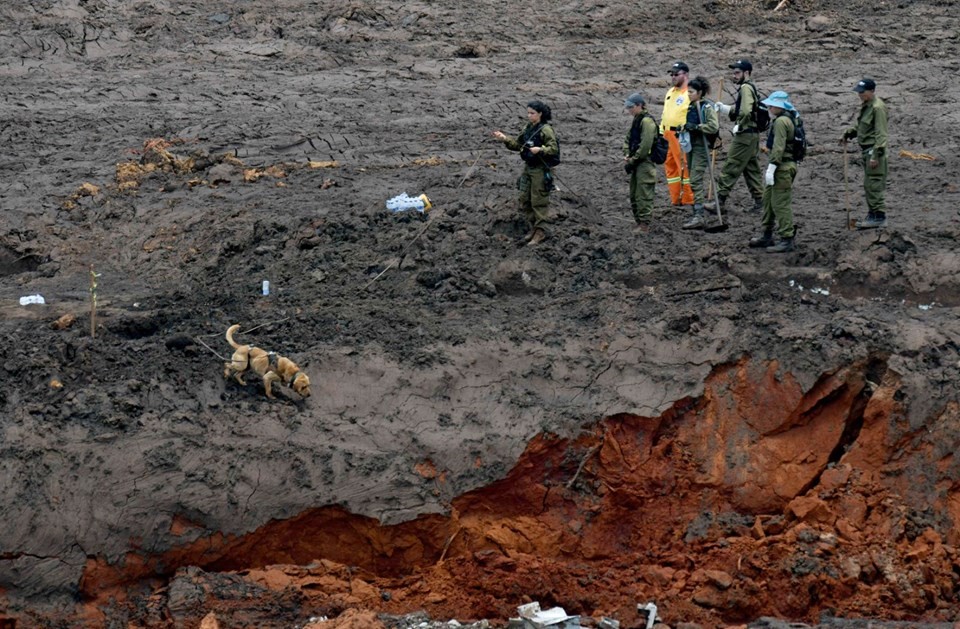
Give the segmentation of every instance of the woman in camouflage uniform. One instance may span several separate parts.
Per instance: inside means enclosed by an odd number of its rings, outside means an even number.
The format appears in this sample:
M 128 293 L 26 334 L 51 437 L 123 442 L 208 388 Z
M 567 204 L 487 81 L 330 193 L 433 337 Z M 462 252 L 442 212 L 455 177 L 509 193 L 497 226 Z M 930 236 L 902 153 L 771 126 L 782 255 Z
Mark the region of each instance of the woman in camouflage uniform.
M 547 236 L 545 226 L 549 221 L 549 195 L 553 187 L 551 166 L 559 154 L 559 147 L 556 135 L 549 123 L 552 117 L 550 108 L 538 99 L 528 103 L 527 110 L 528 122 L 518 136 L 512 138 L 499 131 L 493 131 L 493 137 L 503 142 L 509 150 L 518 152 L 526 165 L 518 181 L 520 211 L 531 227 L 526 239 L 527 245 L 535 245 L 543 241 Z

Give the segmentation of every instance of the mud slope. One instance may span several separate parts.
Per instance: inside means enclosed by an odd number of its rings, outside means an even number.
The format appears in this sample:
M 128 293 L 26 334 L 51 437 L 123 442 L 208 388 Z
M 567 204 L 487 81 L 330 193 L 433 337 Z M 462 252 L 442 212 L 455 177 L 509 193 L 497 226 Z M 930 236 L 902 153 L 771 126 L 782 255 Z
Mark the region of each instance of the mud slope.
M 657 599 L 666 622 L 734 623 L 767 616 L 816 621 L 821 614 L 934 622 L 955 620 L 960 512 L 956 465 L 960 326 L 957 108 L 943 82 L 960 68 L 959 19 L 945 2 L 792 2 L 712 1 L 678 6 L 660 1 L 633 6 L 587 1 L 530 6 L 506 2 L 126 2 L 53 0 L 0 8 L 0 436 L 0 616 L 25 626 L 192 626 L 212 610 L 228 626 L 289 626 L 319 615 L 426 612 L 439 617 L 501 621 L 529 597 L 586 615 L 617 614 L 627 623 L 638 600 Z M 711 235 L 684 232 L 660 185 L 654 230 L 633 234 L 618 151 L 626 126 L 621 99 L 636 89 L 659 101 L 670 63 L 681 58 L 716 85 L 731 60 L 752 57 L 761 90 L 788 89 L 814 143 L 794 189 L 799 248 L 776 258 L 744 247 L 758 225 L 742 183 L 733 191 L 729 232 Z M 859 106 L 850 88 L 863 74 L 875 77 L 891 112 L 890 227 L 877 233 L 848 231 L 843 156 L 834 140 Z M 493 129 L 515 132 L 531 97 L 551 103 L 563 152 L 555 229 L 543 246 L 522 249 L 513 188 L 520 161 L 489 138 Z M 268 400 L 257 383 L 224 382 L 225 328 L 240 323 L 239 339 L 293 358 L 313 381 L 311 398 Z M 435 208 L 427 215 L 389 215 L 382 202 L 402 191 L 429 194 Z M 850 156 L 851 214 L 863 215 L 858 158 Z M 19 296 L 42 294 L 47 304 L 20 306 Z M 98 308 L 91 335 L 91 282 Z

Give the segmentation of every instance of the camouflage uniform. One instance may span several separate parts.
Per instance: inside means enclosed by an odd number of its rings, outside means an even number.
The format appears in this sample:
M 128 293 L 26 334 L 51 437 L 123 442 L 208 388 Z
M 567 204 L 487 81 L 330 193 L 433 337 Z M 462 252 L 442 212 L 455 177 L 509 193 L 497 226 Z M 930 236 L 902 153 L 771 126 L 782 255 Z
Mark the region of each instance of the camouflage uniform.
M 695 103 L 690 104 L 687 115 L 686 126 L 690 134 L 691 150 L 688 157 L 691 185 L 694 194 L 695 206 L 702 212 L 705 199 L 704 176 L 709 166 L 709 151 L 705 134 L 713 135 L 719 133 L 719 121 L 711 101 L 703 99 Z
M 519 203 L 521 213 L 534 229 L 544 229 L 546 223 L 550 222 L 549 209 L 549 195 L 552 189 L 552 173 L 542 160 L 541 155 L 554 156 L 559 153 L 559 146 L 555 132 L 549 124 L 537 124 L 528 123 L 516 138 L 505 140 L 505 146 L 510 150 L 520 152 L 526 166 L 518 179 Z M 536 155 L 529 152 L 529 146 L 538 146 L 542 148 L 542 152 Z
M 763 183 L 758 159 L 760 143 L 758 130 L 753 114 L 758 98 L 758 93 L 752 81 L 746 81 L 740 86 L 735 107 L 729 112 L 730 120 L 738 126 L 738 132 L 733 138 L 718 183 L 718 198 L 722 203 L 728 196 L 733 186 L 742 174 L 757 207 L 763 194 Z
M 623 154 L 627 158 L 626 165 L 631 169 L 630 188 L 631 209 L 637 224 L 649 223 L 652 216 L 656 178 L 655 165 L 649 159 L 652 146 L 658 132 L 657 124 L 647 111 L 634 116 L 630 131 L 626 135 L 623 144 Z
M 886 219 L 885 193 L 886 181 L 888 173 L 888 164 L 886 151 L 888 139 L 888 121 L 885 103 L 878 97 L 874 97 L 862 103 L 856 126 L 849 127 L 844 134 L 845 139 L 858 139 L 862 153 L 864 172 L 864 188 L 869 218 Z M 876 168 L 869 165 L 872 159 L 877 162 Z
M 776 234 L 782 239 L 792 239 L 795 234 L 792 207 L 792 186 L 797 173 L 797 165 L 793 158 L 793 142 L 795 127 L 792 117 L 789 113 L 785 112 L 776 117 L 772 123 L 767 142 L 769 150 L 769 163 L 776 165 L 773 185 L 765 187 L 763 195 L 763 206 L 762 225 L 765 231 L 771 231 L 776 223 Z

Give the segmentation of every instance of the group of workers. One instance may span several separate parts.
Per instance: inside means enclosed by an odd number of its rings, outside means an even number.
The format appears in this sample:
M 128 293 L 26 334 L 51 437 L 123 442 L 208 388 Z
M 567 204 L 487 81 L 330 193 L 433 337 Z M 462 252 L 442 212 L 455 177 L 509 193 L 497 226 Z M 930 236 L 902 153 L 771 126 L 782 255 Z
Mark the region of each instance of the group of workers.
M 742 58 L 729 65 L 737 91 L 733 105 L 709 101 L 710 84 L 704 77 L 689 78 L 689 66 L 680 60 L 670 67 L 671 85 L 666 94 L 659 126 L 648 111 L 645 97 L 637 92 L 626 97 L 623 108 L 633 121 L 623 142 L 624 168 L 630 177 L 630 205 L 639 232 L 647 231 L 652 217 L 657 164 L 662 161 L 672 206 L 691 206 L 692 212 L 682 227 L 686 230 L 705 229 L 714 220 L 722 222 L 731 190 L 741 174 L 753 199 L 752 211 L 761 213 L 761 234 L 749 240 L 749 245 L 773 253 L 792 252 L 796 233 L 792 208 L 792 186 L 797 173 L 796 131 L 800 115 L 785 91 L 775 91 L 763 100 L 752 78 L 753 63 Z M 530 227 L 525 240 L 529 246 L 544 241 L 549 220 L 549 194 L 554 187 L 551 169 L 558 162 L 559 150 L 556 133 L 550 125 L 551 109 L 539 99 L 527 104 L 528 122 L 518 136 L 510 137 L 497 130 L 492 134 L 509 149 L 519 152 L 525 166 L 518 182 L 520 208 Z M 861 106 L 856 124 L 845 130 L 839 141 L 845 146 L 849 140 L 858 140 L 863 156 L 867 217 L 856 222 L 857 229 L 871 229 L 886 226 L 885 192 L 887 172 L 887 115 L 884 103 L 876 95 L 876 82 L 865 77 L 852 88 L 860 96 Z M 733 123 L 731 140 L 719 179 L 714 178 L 712 156 L 720 131 L 719 115 L 724 115 Z M 703 182 L 708 173 L 715 185 L 715 201 L 708 203 Z M 667 141 L 666 158 L 654 159 L 659 134 Z M 768 165 L 762 173 L 759 160 L 760 153 L 766 153 Z M 761 135 L 766 130 L 767 134 L 765 145 L 761 146 Z

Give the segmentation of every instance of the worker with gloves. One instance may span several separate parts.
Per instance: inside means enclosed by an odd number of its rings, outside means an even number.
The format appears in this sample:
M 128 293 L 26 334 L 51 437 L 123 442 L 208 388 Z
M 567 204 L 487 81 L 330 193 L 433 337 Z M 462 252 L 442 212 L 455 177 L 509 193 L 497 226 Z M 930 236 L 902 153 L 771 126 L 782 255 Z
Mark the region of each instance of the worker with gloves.
M 733 70 L 733 78 L 738 87 L 736 100 L 733 106 L 718 101 L 715 105 L 717 111 L 729 117 L 730 121 L 735 123 L 732 129 L 733 138 L 718 183 L 717 199 L 723 212 L 726 200 L 733 186 L 742 173 L 754 202 L 752 210 L 759 211 L 763 208 L 763 188 L 758 157 L 760 144 L 757 117 L 759 97 L 757 89 L 752 80 L 752 63 L 744 58 L 728 66 Z
M 761 102 L 768 108 L 772 120 L 767 138 L 766 145 L 769 161 L 764 177 L 765 186 L 762 199 L 763 211 L 761 222 L 763 233 L 749 241 L 749 246 L 753 248 L 763 248 L 770 253 L 782 253 L 794 250 L 795 231 L 792 208 L 792 186 L 797 173 L 797 165 L 794 159 L 795 116 L 796 112 L 785 91 L 776 91 Z M 773 240 L 774 226 L 778 237 L 777 243 Z
M 845 131 L 840 141 L 844 146 L 849 139 L 857 139 L 861 147 L 864 169 L 864 187 L 868 213 L 866 218 L 856 222 L 857 229 L 872 229 L 885 226 L 886 222 L 885 189 L 888 170 L 887 154 L 888 122 L 885 103 L 875 95 L 876 83 L 872 78 L 864 78 L 854 86 L 853 91 L 857 92 L 861 101 L 861 106 L 856 124 Z

